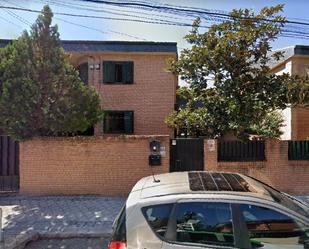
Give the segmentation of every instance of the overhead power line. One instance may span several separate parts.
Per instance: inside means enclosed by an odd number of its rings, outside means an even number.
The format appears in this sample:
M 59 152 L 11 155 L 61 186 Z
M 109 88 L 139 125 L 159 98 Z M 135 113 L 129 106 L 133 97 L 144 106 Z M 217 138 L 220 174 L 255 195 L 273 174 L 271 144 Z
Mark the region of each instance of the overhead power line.
M 5 18 L 2 16 L 0 16 L 0 19 L 4 20 L 4 21 L 17 27 L 21 28 L 23 27 L 19 25 L 14 22 L 11 21 L 6 18 Z
M 103 34 L 107 34 L 111 33 L 115 34 L 132 38 L 139 40 L 145 40 L 147 39 L 143 38 L 132 35 L 122 32 L 114 31 L 110 29 L 109 29 L 106 31 L 92 27 L 91 27 L 81 24 L 69 21 L 61 18 L 55 17 L 55 19 L 72 25 L 84 28 L 102 33 Z M 9 14 L 20 21 L 29 26 L 31 26 L 31 23 L 25 19 L 20 16 L 9 10 L 4 9 L 2 10 L 6 12 Z M 9 22 L 21 28 L 22 28 L 21 26 L 11 22 L 5 19 L 5 21 Z M 0 0 L 2 1 L 11 4 L 11 3 L 5 0 Z M 15 6 L 22 8 L 20 5 L 16 5 L 15 3 Z M 0 19 L 4 19 L 5 18 L 1 18 L 0 16 Z
M 121 6 L 126 8 L 118 8 L 118 6 L 112 6 L 113 8 L 108 7 L 105 3 L 103 9 L 99 8 L 99 5 L 104 5 L 102 4 L 97 5 L 90 5 L 81 4 L 78 2 L 84 2 L 81 0 L 75 0 L 65 4 L 61 1 L 57 0 L 31 0 L 33 1 L 43 3 L 41 2 L 54 5 L 68 8 L 74 10 L 74 9 L 86 11 L 101 12 L 114 15 L 131 16 L 124 13 L 133 13 L 139 15 L 131 15 L 133 17 L 151 20 L 159 20 L 157 19 L 149 18 L 149 16 L 162 17 L 166 19 L 181 20 L 191 21 L 190 23 L 185 24 L 190 26 L 196 17 L 195 18 L 188 16 L 184 13 L 177 13 L 179 12 L 172 13 L 163 11 L 163 9 L 157 10 L 156 8 L 155 12 L 165 13 L 164 15 L 156 13 L 153 13 L 153 9 L 146 9 L 141 7 Z M 233 18 L 221 17 L 217 17 L 208 15 L 204 15 L 203 20 L 210 23 L 216 23 L 230 20 Z M 304 26 L 300 27 L 300 25 L 290 24 L 285 24 L 284 27 L 289 30 L 289 32 L 301 31 L 301 32 L 305 31 L 309 31 L 309 26 L 304 27 Z M 212 11 L 216 13 L 229 13 L 221 10 L 216 10 L 204 9 L 198 8 L 201 10 Z M 160 6 L 172 6 L 174 5 L 162 4 Z M 181 6 L 177 6 L 186 9 L 189 7 Z M 138 3 L 142 1 L 132 1 Z M 133 9 L 138 9 L 138 11 L 134 11 Z M 107 10 L 113 10 L 111 11 L 105 11 Z M 196 7 L 192 9 L 197 9 Z
M 73 22 L 60 18 L 55 17 L 55 19 L 56 19 L 69 24 L 81 27 L 91 30 L 99 32 L 105 34 L 113 33 L 119 35 L 125 36 L 139 40 L 145 40 L 147 39 L 135 36 L 125 33 L 115 31 L 111 30 L 104 31 L 100 29 L 95 28 L 80 24 Z
M 152 18 L 148 16 L 164 17 L 162 18 L 164 18 L 176 20 L 184 20 L 184 18 L 183 17 L 167 16 L 169 15 L 154 14 L 146 13 L 141 11 L 125 10 L 120 10 L 120 11 L 116 9 L 105 7 L 103 8 L 105 9 L 96 8 L 92 8 L 88 5 L 79 4 L 73 3 L 65 3 L 54 0 L 31 0 L 38 3 L 45 3 L 62 7 L 65 7 L 71 9 L 86 11 L 94 12 L 99 13 L 103 13 L 115 15 L 125 16 L 137 18 L 141 18 L 149 20 L 154 20 L 154 21 L 159 20 L 161 19 Z M 193 18 L 192 21 L 194 20 Z
M 226 13 L 219 13 L 201 9 L 201 10 L 194 8 L 179 7 L 171 5 L 167 5 L 163 6 L 150 4 L 143 2 L 124 2 L 122 1 L 120 2 L 100 0 L 79 0 L 85 2 L 89 2 L 103 4 L 108 4 L 110 5 L 128 7 L 126 6 L 138 7 L 142 7 L 152 9 L 175 11 L 187 13 L 196 14 L 200 16 L 203 15 L 222 16 L 220 17 L 236 18 L 230 14 Z M 309 26 L 309 23 L 305 22 L 295 21 L 288 21 L 290 20 L 282 21 L 272 19 L 262 18 L 241 17 L 237 17 L 238 20 L 239 19 L 245 19 L 257 21 L 264 21 L 278 23 L 289 23 L 294 24 L 305 25 Z
M 56 15 L 60 15 L 73 17 L 86 18 L 100 19 L 113 20 L 121 21 L 136 22 L 152 24 L 162 24 L 166 25 L 179 26 L 190 27 L 193 25 L 192 24 L 176 22 L 167 21 L 163 20 L 157 21 L 149 21 L 137 19 L 119 18 L 109 17 L 103 16 L 85 15 L 79 14 L 75 14 L 60 12 L 52 12 Z M 35 13 L 42 13 L 42 11 L 29 9 L 25 8 L 9 6 L 0 6 L 0 9 L 9 9 L 14 10 L 25 11 Z M 208 28 L 207 26 L 203 26 L 201 27 Z
M 102 19 L 120 21 L 134 22 L 151 24 L 168 25 L 184 27 L 191 27 L 193 24 L 183 22 L 166 20 L 157 18 L 153 18 L 150 20 L 144 20 L 148 18 L 136 16 L 136 18 L 119 18 L 107 16 L 87 15 L 81 14 L 77 14 L 62 12 L 54 12 L 55 15 L 60 15 L 72 17 Z M 305 23 L 306 25 L 305 27 L 293 26 L 290 21 L 289 24 L 285 26 L 280 35 L 280 36 L 285 37 L 290 37 L 304 39 L 309 39 L 309 31 L 307 28 L 309 25 L 309 23 Z M 115 2 L 109 1 L 87 0 L 79 0 L 81 1 L 92 2 L 94 1 L 102 3 L 106 3 L 117 6 L 120 4 L 125 4 L 125 7 L 131 6 L 132 4 L 137 8 L 146 8 L 142 6 L 154 6 L 159 7 L 164 9 L 167 5 L 162 6 L 156 5 L 152 5 L 147 2 Z M 107 31 L 91 27 L 81 24 L 72 22 L 68 20 L 61 19 L 61 21 L 77 26 L 88 29 L 96 31 L 102 33 L 108 32 L 133 38 L 136 39 L 147 40 L 142 38 L 132 35 L 120 32 L 109 30 Z M 217 15 L 223 13 L 216 11 L 218 12 L 211 12 L 214 16 L 204 16 L 204 20 L 216 23 L 232 19 L 229 17 L 222 17 Z M 15 5 L 18 7 L 8 6 L 0 6 L 0 9 L 7 11 L 13 10 L 18 11 L 25 11 L 35 13 L 42 13 L 42 11 L 25 8 L 19 5 Z M 11 11 L 10 15 L 22 22 L 28 25 L 31 24 L 18 15 Z M 72 7 L 75 3 L 71 3 L 64 6 L 62 3 L 63 7 L 68 7 L 68 8 Z M 54 0 L 48 0 L 51 4 L 55 3 L 59 4 L 60 3 Z M 202 28 L 209 28 L 209 26 L 201 25 Z M 5 0 L 1 0 L 9 3 L 11 2 Z M 189 11 L 193 11 L 190 9 L 185 9 L 185 10 Z M 204 12 L 194 9 L 192 9 L 195 11 Z M 119 13 L 108 13 L 111 14 L 121 14 Z M 167 7 L 170 8 L 176 9 L 173 7 Z M 208 13 L 210 11 L 203 11 Z M 184 9 L 180 9 L 182 12 Z M 174 15 L 178 13 L 172 13 Z M 225 16 L 228 14 L 224 14 Z M 166 13 L 170 14 L 169 12 Z

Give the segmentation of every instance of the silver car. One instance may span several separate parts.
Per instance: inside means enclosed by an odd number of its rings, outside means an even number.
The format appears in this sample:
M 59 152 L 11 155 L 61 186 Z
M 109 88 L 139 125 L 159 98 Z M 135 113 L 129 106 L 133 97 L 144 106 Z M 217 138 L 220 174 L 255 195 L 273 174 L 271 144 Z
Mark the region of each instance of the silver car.
M 122 210 L 114 223 L 112 238 L 109 245 L 109 249 L 180 249 L 231 248 L 252 249 L 256 248 L 271 249 L 309 249 L 309 207 L 304 203 L 248 176 L 232 173 L 208 172 L 179 172 L 152 176 L 141 179 L 133 188 Z

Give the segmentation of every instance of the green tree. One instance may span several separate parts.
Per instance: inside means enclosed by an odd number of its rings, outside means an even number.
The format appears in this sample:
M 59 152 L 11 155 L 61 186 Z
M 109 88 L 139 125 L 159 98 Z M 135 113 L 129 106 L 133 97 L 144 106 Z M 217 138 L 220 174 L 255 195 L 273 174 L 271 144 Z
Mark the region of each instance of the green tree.
M 270 69 L 268 65 L 270 60 L 279 60 L 283 53 L 278 52 L 271 53 L 271 43 L 278 37 L 286 19 L 277 13 L 283 10 L 283 5 L 278 5 L 274 7 L 265 7 L 257 15 L 251 10 L 234 10 L 230 13 L 231 19 L 221 23 L 213 25 L 204 33 L 199 32 L 200 19 L 194 22 L 192 30 L 185 38 L 190 45 L 191 49 L 184 49 L 181 53 L 179 59 L 170 62 L 170 70 L 178 75 L 189 84 L 190 88 L 181 88 L 178 92 L 178 97 L 186 101 L 186 105 L 173 112 L 167 117 L 166 122 L 169 126 L 178 130 L 187 130 L 192 135 L 201 135 L 211 137 L 219 137 L 232 131 L 239 137 L 245 138 L 250 134 L 258 131 L 260 136 L 277 137 L 281 134 L 277 132 L 268 132 L 275 126 L 278 131 L 283 122 L 273 110 L 283 109 L 292 104 L 308 103 L 308 81 L 302 77 L 292 77 L 287 74 L 275 75 L 269 73 Z M 202 103 L 197 108 L 194 103 Z
M 31 29 L 30 34 L 25 31 L 20 38 L 15 41 L 11 44 L 0 50 L 0 126 L 4 131 L 7 134 L 18 140 L 26 139 L 36 136 L 51 136 L 71 134 L 85 130 L 100 120 L 102 113 L 99 96 L 95 89 L 84 85 L 80 79 L 77 72 L 69 62 L 68 58 L 61 45 L 57 26 L 51 26 L 53 14 L 49 7 L 45 6 Z

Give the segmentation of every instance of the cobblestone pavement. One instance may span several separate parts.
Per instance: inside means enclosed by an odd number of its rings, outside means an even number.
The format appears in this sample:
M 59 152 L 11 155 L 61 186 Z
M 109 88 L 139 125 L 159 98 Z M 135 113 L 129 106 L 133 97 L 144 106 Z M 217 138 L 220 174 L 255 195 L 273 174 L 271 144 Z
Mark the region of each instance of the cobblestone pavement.
M 34 236 L 38 233 L 43 236 L 66 238 L 66 236 L 86 237 L 88 235 L 92 237 L 96 237 L 107 236 L 111 233 L 112 223 L 119 211 L 125 200 L 125 198 L 92 196 L 68 196 L 36 197 L 17 196 L 0 196 L 0 206 L 3 212 L 3 217 L 2 221 L 4 230 L 4 234 L 5 248 L 12 248 L 25 239 L 30 236 Z
M 96 239 L 92 238 L 94 239 L 69 239 L 55 240 L 57 239 L 51 240 L 41 240 L 36 242 L 32 242 L 28 244 L 25 248 L 26 249 L 78 249 L 107 249 L 108 241 L 109 240 L 103 239 Z

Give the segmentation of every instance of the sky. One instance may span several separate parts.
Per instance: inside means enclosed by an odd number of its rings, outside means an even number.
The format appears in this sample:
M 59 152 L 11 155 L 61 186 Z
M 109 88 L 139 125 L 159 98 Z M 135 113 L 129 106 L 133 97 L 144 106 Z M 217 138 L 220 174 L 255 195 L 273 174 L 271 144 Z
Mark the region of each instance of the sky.
M 58 25 L 61 39 L 68 40 L 126 40 L 135 41 L 139 40 L 169 42 L 177 42 L 179 50 L 180 49 L 188 46 L 183 37 L 188 33 L 191 27 L 183 27 L 133 22 L 129 21 L 110 20 L 95 18 L 82 18 L 58 15 L 57 12 L 76 14 L 102 16 L 106 17 L 148 20 L 145 18 L 160 19 L 190 23 L 191 24 L 194 18 L 183 16 L 172 16 L 165 13 L 161 13 L 153 11 L 149 11 L 145 14 L 145 10 L 116 7 L 108 5 L 92 3 L 80 0 L 0 0 L 0 6 L 8 6 L 28 8 L 34 10 L 41 10 L 44 4 L 48 3 L 55 14 L 53 23 Z M 309 0 L 206 0 L 134 0 L 160 5 L 164 4 L 209 9 L 217 11 L 231 11 L 232 9 L 247 8 L 258 11 L 265 6 L 271 6 L 282 3 L 285 4 L 283 15 L 289 20 L 305 22 L 309 23 Z M 6 10 L 0 8 L 0 25 L 1 23 L 0 36 L 1 39 L 10 39 L 17 38 L 21 33 L 25 29 L 29 30 L 29 24 L 34 23 L 38 14 L 14 10 Z M 305 39 L 283 37 L 276 40 L 272 45 L 273 49 L 296 45 L 309 45 L 309 36 Z M 307 26 L 299 26 L 297 30 L 309 33 L 309 25 Z M 110 0 L 108 1 L 125 2 L 133 0 Z M 212 23 L 205 23 L 206 26 Z M 124 16 L 124 14 L 134 16 Z

